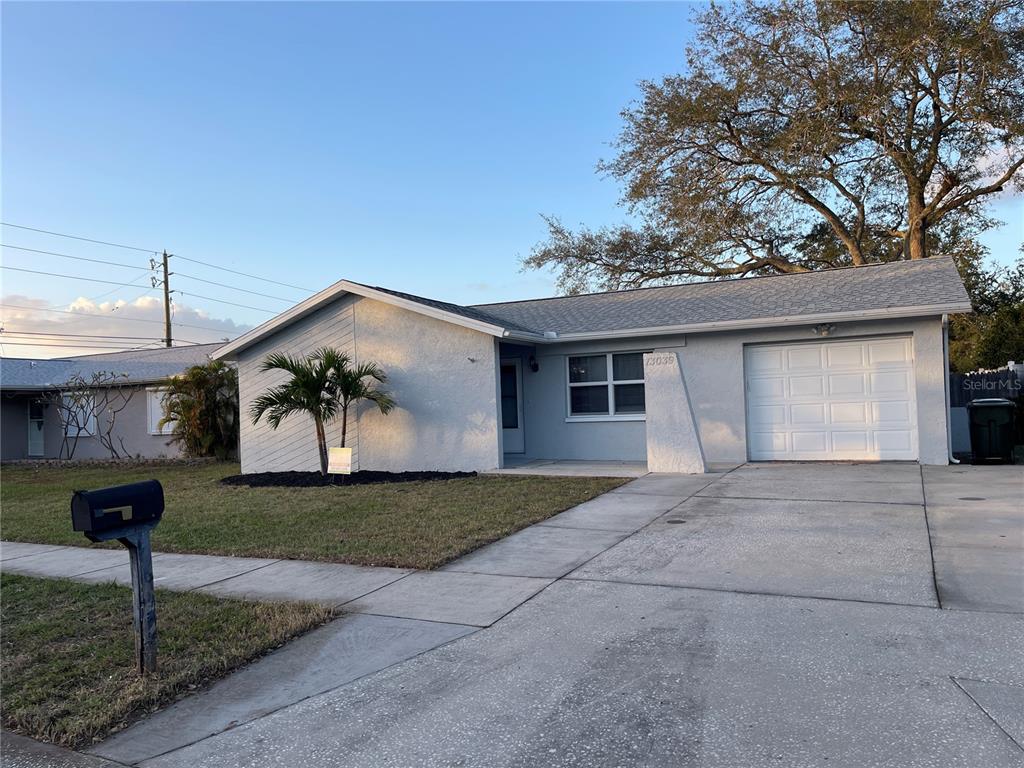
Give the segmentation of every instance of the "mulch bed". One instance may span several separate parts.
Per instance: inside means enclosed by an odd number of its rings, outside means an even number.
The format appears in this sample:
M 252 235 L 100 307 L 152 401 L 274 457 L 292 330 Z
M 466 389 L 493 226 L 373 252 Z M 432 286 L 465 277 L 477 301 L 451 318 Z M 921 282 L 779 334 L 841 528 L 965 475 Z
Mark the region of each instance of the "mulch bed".
M 324 476 L 317 472 L 291 472 L 268 472 L 228 476 L 220 480 L 221 484 L 232 486 L 265 487 L 314 487 L 341 486 L 445 480 L 473 477 L 478 473 L 471 472 L 411 471 L 406 472 L 360 471 L 347 475 L 337 474 Z

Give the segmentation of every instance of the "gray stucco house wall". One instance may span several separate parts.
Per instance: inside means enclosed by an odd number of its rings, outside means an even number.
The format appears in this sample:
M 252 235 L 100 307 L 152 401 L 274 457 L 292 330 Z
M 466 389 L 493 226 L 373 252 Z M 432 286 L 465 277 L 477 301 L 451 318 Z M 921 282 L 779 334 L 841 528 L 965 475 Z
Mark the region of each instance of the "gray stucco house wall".
M 345 444 L 353 448 L 353 467 L 389 471 L 416 469 L 460 471 L 499 466 L 500 450 L 496 418 L 495 343 L 492 336 L 349 293 L 237 354 L 242 409 L 241 438 L 241 462 L 243 473 L 270 471 L 313 471 L 319 467 L 312 420 L 304 415 L 290 416 L 274 431 L 262 420 L 253 426 L 247 407 L 262 392 L 288 378 L 280 371 L 260 372 L 261 362 L 273 352 L 304 356 L 323 346 L 331 346 L 361 362 L 378 362 L 388 375 L 387 388 L 399 405 L 386 416 L 367 403 L 350 416 Z M 329 445 L 340 445 L 342 421 L 336 420 L 326 428 Z
M 820 440 L 827 450 L 786 448 L 812 458 L 908 458 L 933 465 L 948 461 L 946 314 L 969 311 L 971 306 L 952 260 L 938 259 L 839 270 L 467 307 L 344 280 L 218 350 L 214 357 L 238 361 L 243 409 L 276 378 L 258 371 L 259 362 L 272 350 L 305 355 L 324 345 L 336 346 L 359 362 L 376 361 L 384 367 L 399 408 L 387 417 L 364 405 L 350 424 L 349 441 L 358 470 L 486 470 L 503 466 L 506 458 L 651 461 L 652 444 L 664 466 L 695 467 L 757 459 L 751 442 Z M 570 408 L 570 357 L 605 355 L 611 368 L 617 353 L 632 353 L 633 379 L 636 362 L 672 362 L 670 377 L 641 374 L 649 402 L 673 412 L 670 419 L 641 411 L 582 415 Z M 298 416 L 274 433 L 264 426 L 242 425 L 242 471 L 314 470 L 318 464 L 311 422 Z M 785 361 L 780 375 L 758 367 L 774 357 Z M 765 387 L 779 389 L 775 401 L 750 394 Z M 810 382 L 818 387 L 817 401 L 796 391 Z M 897 395 L 885 395 L 884 382 L 899 382 Z M 813 364 L 820 355 L 820 369 L 809 374 L 799 366 Z M 826 427 L 804 427 L 815 413 Z M 863 388 L 847 397 L 842 390 L 852 382 Z M 853 412 L 865 425 L 843 426 Z M 335 423 L 327 437 L 337 446 L 339 427 Z M 609 399 L 619 390 L 608 376 Z M 859 439 L 867 448 L 849 448 Z
M 63 436 L 63 431 L 57 409 L 53 404 L 43 403 L 43 454 L 31 457 L 28 452 L 29 410 L 31 401 L 39 399 L 38 395 L 16 394 L 3 397 L 3 409 L 0 415 L 3 425 L 0 437 L 0 460 L 9 461 L 36 458 L 59 459 Z M 123 446 L 130 456 L 146 458 L 174 458 L 180 456 L 180 449 L 174 444 L 169 444 L 170 435 L 150 434 L 147 386 L 130 387 L 132 396 L 126 407 L 116 415 L 113 435 L 119 447 Z M 72 459 L 107 459 L 111 456 L 95 436 L 83 434 L 78 437 Z M 105 417 L 101 412 L 96 415 L 101 420 Z
M 646 461 L 647 454 L 645 420 L 627 421 L 603 420 L 577 422 L 567 421 L 565 356 L 612 352 L 678 352 L 707 462 L 733 463 L 747 461 L 746 416 L 744 405 L 743 346 L 751 344 L 816 341 L 812 326 L 795 326 L 749 331 L 641 337 L 625 340 L 548 345 L 534 348 L 502 344 L 501 358 L 517 357 L 524 361 L 523 374 L 526 458 L 591 460 Z M 913 341 L 920 462 L 930 464 L 947 464 L 942 320 L 937 317 L 845 323 L 838 325 L 831 340 L 910 335 Z M 540 370 L 533 374 L 524 363 L 533 354 Z
M 112 434 L 119 449 L 133 457 L 150 458 L 174 458 L 180 456 L 180 449 L 172 443 L 166 429 L 157 430 L 154 423 L 159 417 L 160 390 L 168 378 L 182 372 L 191 365 L 205 363 L 220 344 L 206 344 L 43 360 L 0 358 L 0 461 L 62 458 L 63 431 L 58 407 L 51 401 L 75 375 L 88 380 L 96 373 L 117 375 L 131 395 L 127 405 L 116 415 Z M 79 434 L 72 459 L 106 459 L 111 457 L 95 435 Z M 32 403 L 39 403 L 35 413 L 42 415 L 41 435 L 37 434 L 30 451 L 30 431 L 38 426 L 29 419 Z M 97 416 L 99 423 L 105 419 L 101 411 Z

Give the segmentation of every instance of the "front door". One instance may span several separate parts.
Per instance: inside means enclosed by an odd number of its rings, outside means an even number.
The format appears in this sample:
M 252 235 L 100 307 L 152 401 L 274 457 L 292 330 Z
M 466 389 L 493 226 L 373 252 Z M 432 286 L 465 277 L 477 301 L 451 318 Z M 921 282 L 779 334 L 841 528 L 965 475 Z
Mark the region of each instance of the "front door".
M 44 437 L 45 411 L 42 403 L 38 401 L 29 401 L 28 426 L 28 457 L 40 457 L 44 456 Z
M 501 359 L 500 366 L 501 413 L 503 442 L 503 452 L 508 453 L 525 453 L 525 445 L 523 419 L 521 361 L 517 358 Z

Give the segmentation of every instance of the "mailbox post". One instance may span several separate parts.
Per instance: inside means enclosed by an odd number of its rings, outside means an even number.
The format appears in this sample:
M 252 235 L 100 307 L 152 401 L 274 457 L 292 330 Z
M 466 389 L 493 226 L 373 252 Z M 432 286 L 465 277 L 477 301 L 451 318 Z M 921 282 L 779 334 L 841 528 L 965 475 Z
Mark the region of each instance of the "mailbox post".
M 71 504 L 73 529 L 84 533 L 89 540 L 96 542 L 117 539 L 129 550 L 133 595 L 133 616 L 137 668 L 141 675 L 153 674 L 157 668 L 157 646 L 156 615 L 150 535 L 161 519 L 164 507 L 162 484 L 155 480 L 91 491 L 75 491 Z

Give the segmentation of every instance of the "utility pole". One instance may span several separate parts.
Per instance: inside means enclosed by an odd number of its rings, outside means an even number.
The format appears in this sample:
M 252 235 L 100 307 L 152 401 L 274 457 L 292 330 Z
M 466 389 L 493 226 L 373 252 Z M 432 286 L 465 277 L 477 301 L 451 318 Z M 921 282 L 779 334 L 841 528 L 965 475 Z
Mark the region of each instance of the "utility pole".
M 169 280 L 168 257 L 166 249 L 162 255 L 164 310 L 165 334 L 164 342 L 166 347 L 172 347 L 172 333 Z
M 151 270 L 156 270 L 158 266 L 162 266 L 162 281 L 155 276 L 151 276 L 151 286 L 155 288 L 162 284 L 163 289 L 164 309 L 164 317 L 165 331 L 163 340 L 166 347 L 172 347 L 172 331 L 171 314 L 169 278 L 170 274 L 168 261 L 169 255 L 165 249 L 162 254 L 162 259 L 159 263 L 156 259 L 150 258 L 150 266 Z

